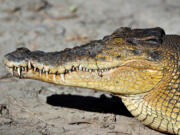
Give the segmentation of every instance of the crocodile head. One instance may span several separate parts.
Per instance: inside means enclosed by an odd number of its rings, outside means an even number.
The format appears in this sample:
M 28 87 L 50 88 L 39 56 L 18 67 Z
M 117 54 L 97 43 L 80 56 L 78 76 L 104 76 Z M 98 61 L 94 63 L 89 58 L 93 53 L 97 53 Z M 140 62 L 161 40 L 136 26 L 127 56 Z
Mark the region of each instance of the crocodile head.
M 135 94 L 148 92 L 152 89 L 163 79 L 164 75 L 165 68 L 167 64 L 167 57 L 170 53 L 169 49 L 164 45 L 165 33 L 161 28 L 141 29 L 131 29 L 126 27 L 124 28 L 120 28 L 111 35 L 105 37 L 101 40 L 93 41 L 87 44 L 77 47 L 70 49 L 66 49 L 62 51 L 58 52 L 54 52 L 32 51 L 26 48 L 19 48 L 13 52 L 9 53 L 4 56 L 3 62 L 11 73 L 15 76 L 22 78 L 28 78 L 35 79 L 56 84 L 63 85 L 83 87 L 90 88 L 98 90 L 106 91 L 118 94 Z
M 85 45 L 57 52 L 30 51 L 26 48 L 19 48 L 12 52 L 5 55 L 3 61 L 9 71 L 15 76 L 22 78 L 29 78 L 57 84 L 90 88 L 113 93 L 118 94 L 130 112 L 142 122 L 147 125 L 157 130 L 174 134 L 180 134 L 180 92 L 179 88 L 180 80 L 180 44 L 180 36 L 176 35 L 166 35 L 164 31 L 160 28 L 140 29 L 120 28 L 111 35 L 105 37 L 101 40 L 93 41 Z

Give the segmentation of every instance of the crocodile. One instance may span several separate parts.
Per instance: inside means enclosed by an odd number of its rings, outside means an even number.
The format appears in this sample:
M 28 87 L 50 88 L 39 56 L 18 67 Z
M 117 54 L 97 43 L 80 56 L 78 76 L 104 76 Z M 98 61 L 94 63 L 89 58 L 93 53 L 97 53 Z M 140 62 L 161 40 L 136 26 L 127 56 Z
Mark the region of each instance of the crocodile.
M 164 30 L 160 27 L 141 29 L 134 29 L 127 27 L 120 27 L 110 35 L 106 36 L 100 40 L 95 40 L 83 45 L 75 47 L 70 49 L 68 48 L 64 50 L 55 52 L 31 51 L 26 48 L 18 48 L 14 51 L 5 55 L 3 61 L 9 72 L 14 76 L 21 78 L 26 78 L 39 80 L 60 85 L 82 87 L 111 93 L 120 97 L 127 108 L 131 113 L 134 116 L 144 124 L 158 131 L 173 134 L 180 134 L 180 35 L 172 35 L 166 34 Z

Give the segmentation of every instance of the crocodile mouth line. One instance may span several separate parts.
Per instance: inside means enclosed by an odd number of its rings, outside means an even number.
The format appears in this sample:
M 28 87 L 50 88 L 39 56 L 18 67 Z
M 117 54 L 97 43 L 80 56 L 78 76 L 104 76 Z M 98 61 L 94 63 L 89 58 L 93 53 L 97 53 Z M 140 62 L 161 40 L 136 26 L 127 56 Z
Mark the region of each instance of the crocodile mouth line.
M 40 76 L 45 75 L 47 78 L 49 75 L 53 75 L 54 81 L 56 77 L 56 76 L 60 76 L 61 80 L 64 81 L 65 81 L 65 75 L 69 74 L 73 72 L 77 72 L 79 71 L 91 73 L 98 73 L 96 74 L 100 77 L 103 77 L 103 73 L 106 72 L 107 72 L 116 68 L 117 68 L 119 67 L 115 67 L 100 69 L 89 69 L 85 67 L 82 67 L 81 65 L 74 67 L 76 66 L 72 66 L 71 69 L 67 69 L 62 73 L 57 72 L 59 71 L 55 72 L 51 72 L 51 70 L 50 68 L 47 72 L 47 70 L 44 69 L 46 68 L 41 68 L 41 69 L 34 65 L 30 62 L 28 62 L 27 66 L 26 66 L 19 64 L 13 65 L 10 66 L 6 65 L 9 72 L 14 76 L 16 76 L 20 78 L 24 78 L 23 74 L 25 74 L 29 72 L 30 71 L 34 73 L 38 73 Z

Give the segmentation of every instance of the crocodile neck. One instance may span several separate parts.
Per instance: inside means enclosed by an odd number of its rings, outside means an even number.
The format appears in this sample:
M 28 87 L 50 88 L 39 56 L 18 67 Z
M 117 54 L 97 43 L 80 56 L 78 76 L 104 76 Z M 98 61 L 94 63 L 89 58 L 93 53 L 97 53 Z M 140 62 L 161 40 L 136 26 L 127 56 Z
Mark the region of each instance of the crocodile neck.
M 124 103 L 130 112 L 139 120 L 145 124 L 155 129 L 157 129 L 164 132 L 164 131 L 169 132 L 176 134 L 180 134 L 180 128 L 179 130 L 180 122 L 180 99 L 179 101 L 180 95 L 180 45 L 176 44 L 176 43 L 180 43 L 180 37 L 178 36 L 177 36 L 175 41 L 176 46 L 173 46 L 173 51 L 169 54 L 168 61 L 167 63 L 164 63 L 166 68 L 164 69 L 163 78 L 150 92 L 144 94 L 131 96 L 121 96 Z M 167 36 L 164 43 L 170 45 L 175 42 L 172 39 L 171 36 Z M 170 54 L 172 53 L 173 55 Z

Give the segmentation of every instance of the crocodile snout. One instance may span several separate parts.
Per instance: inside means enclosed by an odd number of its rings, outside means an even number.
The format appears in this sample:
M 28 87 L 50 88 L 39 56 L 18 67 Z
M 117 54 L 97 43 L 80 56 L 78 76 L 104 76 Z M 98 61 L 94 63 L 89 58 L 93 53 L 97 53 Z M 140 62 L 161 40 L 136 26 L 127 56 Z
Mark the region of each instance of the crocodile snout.
M 29 49 L 25 48 L 17 48 L 16 50 L 12 52 L 5 55 L 3 59 L 3 62 L 6 66 L 11 67 L 20 65 L 24 66 L 27 65 L 27 59 L 29 56 L 31 52 Z

